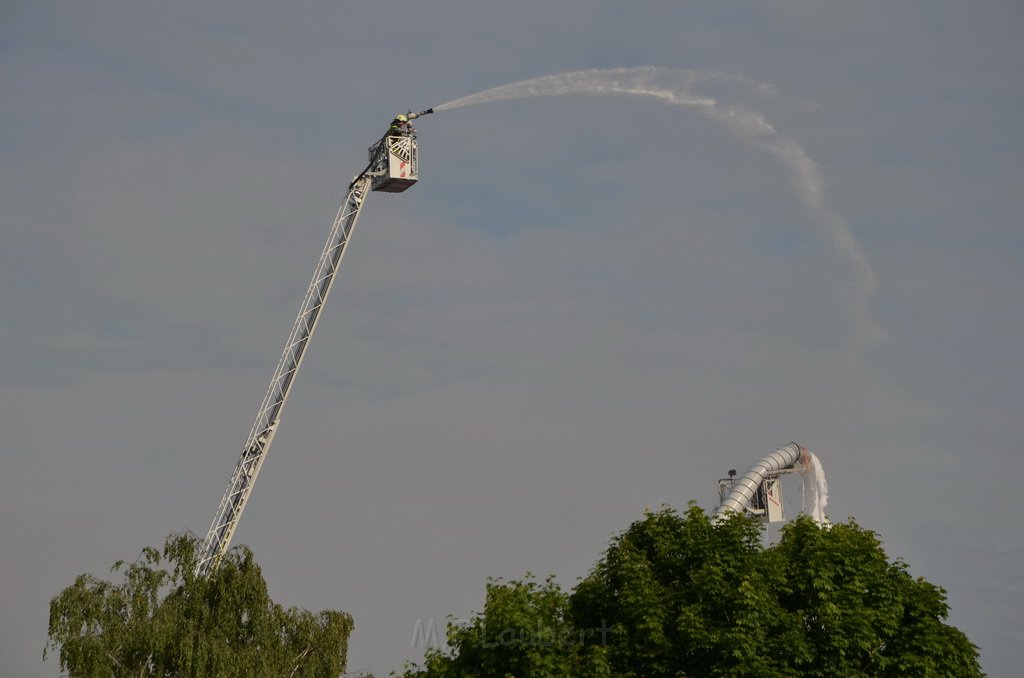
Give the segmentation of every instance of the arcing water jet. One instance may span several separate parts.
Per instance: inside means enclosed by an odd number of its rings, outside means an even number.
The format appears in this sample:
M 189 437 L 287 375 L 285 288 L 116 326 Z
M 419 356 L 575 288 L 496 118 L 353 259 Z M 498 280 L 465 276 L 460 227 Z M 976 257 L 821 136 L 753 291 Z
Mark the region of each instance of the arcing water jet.
M 670 105 L 690 108 L 725 128 L 730 134 L 770 154 L 789 171 L 796 193 L 812 221 L 821 228 L 852 270 L 854 281 L 844 302 L 844 313 L 850 326 L 847 347 L 862 350 L 884 340 L 886 332 L 871 316 L 867 303 L 877 287 L 874 271 L 863 249 L 850 231 L 844 217 L 825 206 L 824 183 L 818 167 L 797 141 L 778 132 L 763 115 L 752 109 L 738 105 L 723 105 L 715 99 L 695 93 L 696 86 L 711 82 L 732 82 L 756 94 L 773 93 L 774 87 L 732 74 L 652 67 L 589 70 L 550 75 L 500 86 L 450 101 L 434 108 L 437 112 L 469 106 L 530 97 L 578 94 L 618 94 L 654 98 Z

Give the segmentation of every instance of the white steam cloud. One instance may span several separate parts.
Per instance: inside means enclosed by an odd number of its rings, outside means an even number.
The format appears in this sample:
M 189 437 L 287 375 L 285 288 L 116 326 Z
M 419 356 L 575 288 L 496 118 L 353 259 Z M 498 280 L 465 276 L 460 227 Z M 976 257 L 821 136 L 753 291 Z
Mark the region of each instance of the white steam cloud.
M 436 106 L 435 112 L 467 106 L 523 98 L 584 93 L 633 95 L 654 98 L 671 105 L 693 109 L 723 127 L 736 138 L 743 140 L 768 153 L 789 170 L 794 188 L 811 221 L 821 227 L 835 248 L 849 264 L 854 281 L 844 292 L 842 302 L 850 327 L 848 345 L 856 350 L 866 348 L 885 340 L 886 332 L 870 315 L 868 303 L 877 287 L 875 274 L 865 252 L 850 231 L 844 217 L 825 206 L 824 183 L 819 168 L 796 140 L 778 132 L 762 114 L 743 105 L 725 104 L 694 91 L 700 84 L 712 82 L 733 83 L 752 93 L 775 93 L 774 87 L 737 75 L 653 67 L 639 67 L 580 71 L 553 75 L 517 82 L 486 90 Z

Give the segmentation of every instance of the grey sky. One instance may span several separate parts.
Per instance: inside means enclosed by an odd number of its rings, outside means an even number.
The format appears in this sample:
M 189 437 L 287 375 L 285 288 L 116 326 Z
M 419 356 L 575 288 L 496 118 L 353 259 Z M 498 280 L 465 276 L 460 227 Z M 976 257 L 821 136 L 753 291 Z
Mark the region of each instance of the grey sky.
M 1024 272 L 1021 6 L 1015 2 L 819 3 L 540 2 L 490 3 L 439 0 L 431 3 L 233 2 L 5 4 L 0 9 L 0 617 L 0 664 L 9 675 L 56 675 L 55 662 L 41 663 L 48 600 L 85 570 L 96 574 L 178 529 L 205 533 L 277 359 L 343 191 L 392 115 L 526 78 L 583 69 L 646 65 L 731 73 L 775 86 L 774 94 L 713 82 L 695 90 L 759 113 L 814 161 L 824 181 L 824 207 L 843 218 L 877 275 L 868 310 L 889 338 L 867 349 L 851 349 L 844 305 L 857 280 L 775 155 L 696 113 L 649 99 L 584 95 L 505 102 L 447 111 L 421 121 L 421 183 L 403 196 L 371 195 L 236 541 L 252 546 L 277 601 L 355 615 L 349 667 L 384 675 L 422 654 L 410 645 L 416 621 L 480 609 L 486 577 L 553 573 L 568 587 L 594 563 L 609 539 L 653 505 L 714 504 L 718 476 L 794 439 L 816 450 L 829 476 L 833 519 L 854 515 L 917 573 L 948 589 L 953 622 L 979 644 L 990 676 L 1012 676 L 1024 662 L 1022 497 Z

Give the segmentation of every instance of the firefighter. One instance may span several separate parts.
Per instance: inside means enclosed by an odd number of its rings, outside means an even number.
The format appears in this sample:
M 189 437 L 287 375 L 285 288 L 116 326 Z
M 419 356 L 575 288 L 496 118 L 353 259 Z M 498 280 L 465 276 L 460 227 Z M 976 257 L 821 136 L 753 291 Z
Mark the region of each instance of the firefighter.
M 408 136 L 411 132 L 408 116 L 404 114 L 398 114 L 392 122 L 388 131 L 388 136 Z

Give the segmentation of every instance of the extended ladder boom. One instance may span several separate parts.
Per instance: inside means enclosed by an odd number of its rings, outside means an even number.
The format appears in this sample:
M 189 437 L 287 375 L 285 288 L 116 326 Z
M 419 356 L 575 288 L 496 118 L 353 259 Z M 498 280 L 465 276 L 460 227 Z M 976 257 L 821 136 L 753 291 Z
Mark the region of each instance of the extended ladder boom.
M 302 304 L 258 414 L 205 539 L 196 566 L 196 574 L 205 576 L 215 569 L 227 550 L 279 425 L 282 412 L 309 343 L 369 191 L 403 192 L 417 182 L 417 145 L 414 131 L 408 125 L 409 120 L 433 113 L 433 108 L 420 112 L 397 116 L 389 132 L 369 149 L 369 164 L 350 184 L 346 198 L 340 207 Z
M 197 574 L 206 575 L 215 568 L 227 550 L 278 427 L 282 411 L 325 302 L 370 188 L 372 173 L 364 171 L 351 184 L 346 198 L 340 207 L 304 300 L 245 446 L 203 544 L 196 570 Z

